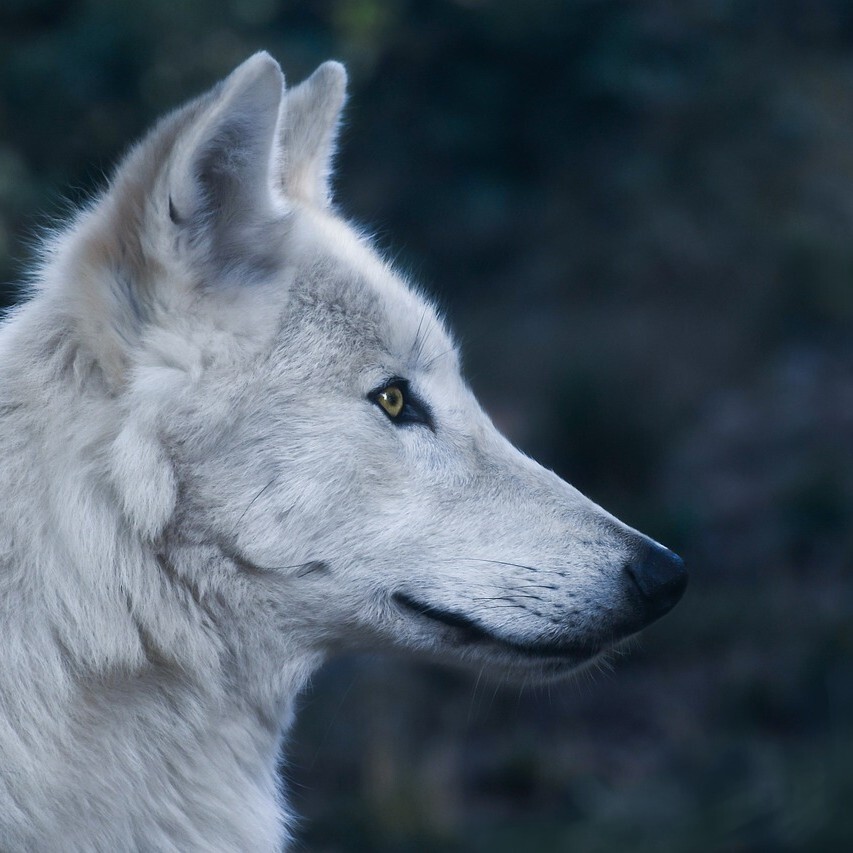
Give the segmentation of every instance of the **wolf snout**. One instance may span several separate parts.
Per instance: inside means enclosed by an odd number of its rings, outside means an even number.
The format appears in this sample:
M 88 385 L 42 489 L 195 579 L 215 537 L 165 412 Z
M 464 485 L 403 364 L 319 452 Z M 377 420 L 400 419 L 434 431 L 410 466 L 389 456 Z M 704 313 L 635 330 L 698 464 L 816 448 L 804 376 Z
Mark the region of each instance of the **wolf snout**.
M 643 610 L 644 625 L 656 620 L 671 610 L 681 598 L 687 585 L 688 575 L 682 559 L 668 549 L 656 543 L 650 543 L 625 568 L 631 582 L 638 593 L 637 597 Z

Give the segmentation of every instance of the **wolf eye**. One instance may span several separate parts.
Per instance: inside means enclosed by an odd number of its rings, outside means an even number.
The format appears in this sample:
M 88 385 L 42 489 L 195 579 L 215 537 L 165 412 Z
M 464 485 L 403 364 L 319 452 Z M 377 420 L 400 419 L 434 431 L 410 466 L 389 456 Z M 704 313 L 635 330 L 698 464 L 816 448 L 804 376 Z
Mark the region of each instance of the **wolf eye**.
M 395 386 L 388 386 L 377 393 L 375 399 L 378 404 L 391 418 L 395 418 L 399 416 L 403 409 L 405 404 L 405 399 L 403 393 L 399 387 Z
M 380 407 L 390 420 L 396 425 L 415 424 L 424 424 L 434 431 L 435 427 L 429 407 L 410 389 L 408 381 L 398 377 L 394 377 L 368 395 L 368 399 Z

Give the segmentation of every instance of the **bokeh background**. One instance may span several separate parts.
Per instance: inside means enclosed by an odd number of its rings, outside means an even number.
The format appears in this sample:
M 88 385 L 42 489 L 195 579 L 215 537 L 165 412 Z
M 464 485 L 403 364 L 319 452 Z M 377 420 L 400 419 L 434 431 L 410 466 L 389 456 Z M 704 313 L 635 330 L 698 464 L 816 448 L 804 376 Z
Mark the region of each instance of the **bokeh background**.
M 329 664 L 305 699 L 283 772 L 301 814 L 299 850 L 326 851 L 839 851 L 853 849 L 853 321 L 853 4 L 840 0 L 457 0 L 178 0 L 4 0 L 0 6 L 0 278 L 3 302 L 13 304 L 37 234 L 102 185 L 122 151 L 161 113 L 212 84 L 255 49 L 268 48 L 296 82 L 327 57 L 347 62 L 352 90 L 338 163 L 338 198 L 345 213 L 371 228 L 381 246 L 438 298 L 459 334 L 471 383 L 500 427 L 516 442 L 622 518 L 682 552 L 693 574 L 683 603 L 607 669 L 542 689 L 499 686 L 463 672 L 386 658 L 350 658 Z

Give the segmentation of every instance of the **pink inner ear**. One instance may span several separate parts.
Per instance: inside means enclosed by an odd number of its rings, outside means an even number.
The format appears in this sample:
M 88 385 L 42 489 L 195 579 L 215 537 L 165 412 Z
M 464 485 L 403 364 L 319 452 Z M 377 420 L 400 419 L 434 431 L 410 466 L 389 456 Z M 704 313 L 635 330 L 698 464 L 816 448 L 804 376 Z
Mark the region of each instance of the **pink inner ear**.
M 346 95 L 347 72 L 339 62 L 325 62 L 309 78 L 287 92 L 284 101 L 280 140 L 282 163 L 282 186 L 285 194 L 320 207 L 328 206 L 330 202 L 330 176 L 338 126 Z

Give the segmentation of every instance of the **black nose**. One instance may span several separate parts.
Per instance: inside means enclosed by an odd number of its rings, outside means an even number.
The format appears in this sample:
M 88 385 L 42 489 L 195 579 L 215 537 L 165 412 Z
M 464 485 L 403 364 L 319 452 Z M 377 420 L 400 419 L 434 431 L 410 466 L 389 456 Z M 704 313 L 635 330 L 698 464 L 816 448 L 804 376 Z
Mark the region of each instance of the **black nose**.
M 640 594 L 648 624 L 671 610 L 683 595 L 687 584 L 688 574 L 680 557 L 662 546 L 651 542 L 636 560 L 626 566 L 626 570 Z

